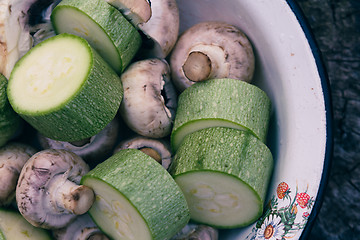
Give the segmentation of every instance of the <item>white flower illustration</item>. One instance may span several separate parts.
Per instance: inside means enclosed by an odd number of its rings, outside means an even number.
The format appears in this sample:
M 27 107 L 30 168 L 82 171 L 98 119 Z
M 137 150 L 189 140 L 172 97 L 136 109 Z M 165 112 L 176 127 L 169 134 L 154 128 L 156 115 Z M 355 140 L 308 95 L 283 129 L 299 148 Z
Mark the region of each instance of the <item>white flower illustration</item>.
M 266 218 L 261 226 L 258 230 L 256 235 L 256 239 L 261 240 L 280 240 L 283 238 L 284 232 L 284 225 L 281 221 L 281 218 L 273 214 L 268 216 L 268 218 Z

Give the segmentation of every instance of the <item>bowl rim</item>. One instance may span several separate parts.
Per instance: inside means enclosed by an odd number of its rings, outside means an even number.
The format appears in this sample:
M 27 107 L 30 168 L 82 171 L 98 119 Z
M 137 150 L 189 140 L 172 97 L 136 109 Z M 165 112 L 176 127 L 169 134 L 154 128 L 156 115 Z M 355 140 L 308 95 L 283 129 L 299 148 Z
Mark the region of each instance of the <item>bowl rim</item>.
M 321 177 L 320 183 L 315 203 L 309 217 L 306 225 L 301 234 L 300 239 L 303 240 L 308 238 L 320 211 L 322 204 L 324 200 L 325 191 L 328 184 L 332 160 L 333 152 L 333 122 L 332 101 L 331 96 L 330 83 L 324 62 L 323 57 L 315 37 L 313 33 L 309 23 L 303 11 L 300 7 L 296 0 L 286 0 L 287 3 L 297 19 L 307 39 L 312 52 L 321 82 L 321 86 L 323 90 L 323 95 L 325 108 L 326 124 L 326 135 L 325 154 L 324 158 L 323 171 Z

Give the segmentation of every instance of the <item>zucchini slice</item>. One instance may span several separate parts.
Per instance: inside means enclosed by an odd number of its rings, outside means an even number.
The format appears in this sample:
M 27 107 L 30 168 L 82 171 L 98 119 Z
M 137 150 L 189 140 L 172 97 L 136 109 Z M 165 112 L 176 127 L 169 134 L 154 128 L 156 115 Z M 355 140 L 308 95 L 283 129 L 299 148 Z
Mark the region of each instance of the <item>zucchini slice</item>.
M 271 110 L 271 103 L 266 93 L 259 88 L 243 81 L 232 79 L 214 79 L 197 83 L 188 88 L 179 95 L 178 104 L 173 129 L 171 135 L 171 145 L 173 150 L 176 151 L 183 139 L 188 134 L 203 128 L 221 126 L 234 128 L 249 131 L 262 141 L 265 142 Z
M 188 135 L 184 140 L 174 157 L 173 162 L 169 170 L 186 197 L 193 221 L 209 225 L 218 228 L 233 228 L 246 226 L 252 223 L 262 214 L 264 201 L 273 168 L 273 159 L 270 151 L 265 144 L 251 134 L 247 132 L 235 129 L 222 127 L 213 127 L 200 130 Z
M 177 185 L 169 173 L 159 164 L 155 160 L 139 150 L 135 149 L 125 149 L 118 152 L 102 163 L 97 166 L 83 177 L 81 183 L 92 188 L 96 195 L 96 200 L 89 212 L 94 221 L 104 233 L 113 239 L 139 239 L 143 240 L 152 239 L 169 239 L 184 227 L 189 220 L 190 215 L 186 200 L 181 190 Z
M 119 10 L 102 0 L 89 0 L 85 1 L 73 0 L 62 0 L 54 9 L 51 15 L 51 19 L 56 33 L 70 33 L 85 38 L 90 44 L 113 68 L 119 75 L 131 61 L 140 47 L 142 42 L 140 34 L 134 26 L 123 16 Z
M 90 137 L 101 131 L 115 116 L 123 96 L 123 88 L 119 77 L 112 69 L 83 38 L 69 34 L 59 34 L 38 44 L 16 63 L 9 80 L 7 91 L 9 101 L 15 111 L 24 119 L 42 134 L 51 139 L 63 141 L 75 141 Z
M 14 112 L 8 100 L 7 93 L 7 88 L 8 80 L 1 73 L 0 75 L 0 147 L 6 144 L 16 133 L 19 129 L 21 127 L 22 123 L 20 116 Z
M 14 210 L 0 208 L 0 240 L 8 240 L 19 239 L 26 240 L 24 239 L 32 240 L 30 239 L 37 240 L 50 240 L 52 239 L 49 232 L 46 230 L 41 228 L 37 228 L 33 226 L 28 222 L 23 217 L 20 213 Z

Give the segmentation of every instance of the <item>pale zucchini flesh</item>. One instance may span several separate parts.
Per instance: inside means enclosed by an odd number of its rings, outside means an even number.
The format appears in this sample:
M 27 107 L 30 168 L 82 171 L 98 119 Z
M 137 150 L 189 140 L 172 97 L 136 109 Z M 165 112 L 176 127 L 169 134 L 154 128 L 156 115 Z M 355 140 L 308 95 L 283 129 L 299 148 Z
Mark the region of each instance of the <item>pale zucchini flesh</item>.
M 82 184 L 89 186 L 93 189 L 96 195 L 96 200 L 89 212 L 95 222 L 102 230 L 106 234 L 115 239 L 159 239 L 157 240 L 169 239 L 184 227 L 190 219 L 190 214 L 185 197 L 181 190 L 168 172 L 155 160 L 141 151 L 136 149 L 124 149 L 116 153 L 108 159 L 98 165 L 81 179 Z
M 177 184 L 181 187 L 187 200 L 191 215 L 191 219 L 196 222 L 203 223 L 216 227 L 223 228 L 230 228 L 249 224 L 259 217 L 262 211 L 262 203 L 260 198 L 258 195 L 249 185 L 235 177 L 222 172 L 210 171 L 205 170 L 203 171 L 199 171 L 191 172 L 177 176 L 176 179 Z
M 63 33 L 47 39 L 35 46 L 16 63 L 9 80 L 7 91 L 9 101 L 14 110 L 18 114 L 43 135 L 54 140 L 67 141 L 75 141 L 90 137 L 101 131 L 115 116 L 122 100 L 123 92 L 122 85 L 118 75 L 83 38 L 70 34 Z
M 90 50 L 83 46 L 84 41 L 74 41 L 72 37 L 61 38 L 61 42 L 57 41 L 48 41 L 44 47 L 38 47 L 29 53 L 21 62 L 11 76 L 11 96 L 16 96 L 16 102 L 13 102 L 20 113 L 27 112 L 32 113 L 47 112 L 64 104 L 77 93 L 86 81 L 92 62 L 92 58 Z
M 262 214 L 265 198 L 273 167 L 273 160 L 271 152 L 265 144 L 248 132 L 231 128 L 223 127 L 211 127 L 199 130 L 186 136 L 175 155 L 169 171 L 184 193 L 186 197 L 190 210 L 192 220 L 219 228 L 233 228 L 246 226 L 253 222 Z
M 20 213 L 13 210 L 4 209 L 0 209 L 0 240 L 13 240 L 17 239 L 26 240 L 50 240 L 52 239 L 48 231 L 40 228 L 37 228 L 33 226 L 25 220 Z
M 137 240 L 136 239 L 148 240 L 152 239 L 150 231 L 146 223 L 135 207 L 130 203 L 128 199 L 117 190 L 105 182 L 98 179 L 88 179 L 85 184 L 96 191 L 96 200 L 89 213 L 95 221 L 99 228 L 109 236 L 115 239 Z
M 141 44 L 141 36 L 134 26 L 114 7 L 102 0 L 89 0 L 85 1 L 71 0 L 63 0 L 55 8 L 52 13 L 51 18 L 56 33 L 70 33 L 85 38 L 90 44 L 119 75 L 125 69 L 137 52 Z

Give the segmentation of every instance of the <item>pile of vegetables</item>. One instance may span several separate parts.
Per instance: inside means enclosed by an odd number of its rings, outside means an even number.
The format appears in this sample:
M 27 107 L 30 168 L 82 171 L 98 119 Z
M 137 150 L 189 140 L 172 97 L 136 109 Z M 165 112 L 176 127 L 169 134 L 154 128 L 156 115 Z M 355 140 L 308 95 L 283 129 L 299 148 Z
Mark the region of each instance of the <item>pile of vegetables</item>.
M 0 56 L 0 191 L 0 239 L 150 239 L 218 239 L 218 230 L 248 226 L 261 216 L 265 198 L 273 167 L 272 155 L 265 142 L 271 113 L 271 103 L 266 93 L 251 83 L 255 68 L 255 60 L 251 43 L 240 29 L 224 22 L 204 22 L 194 25 L 179 36 L 179 11 L 175 0 L 135 0 L 89 0 L 35 1 L 5 0 L 0 5 Z M 19 22 L 14 29 L 9 27 L 15 21 Z

